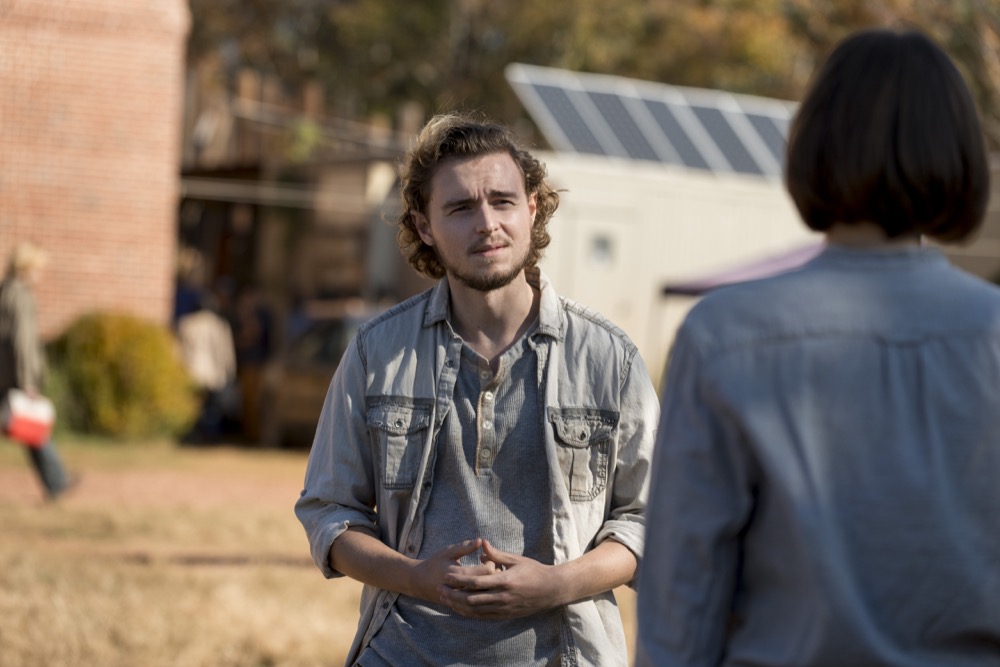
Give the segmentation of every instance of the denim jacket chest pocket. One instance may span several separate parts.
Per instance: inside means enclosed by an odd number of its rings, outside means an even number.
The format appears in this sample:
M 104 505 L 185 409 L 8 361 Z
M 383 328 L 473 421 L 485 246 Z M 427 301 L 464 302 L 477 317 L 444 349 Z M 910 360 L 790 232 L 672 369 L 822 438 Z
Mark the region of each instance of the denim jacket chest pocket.
M 591 501 L 605 490 L 607 482 L 610 451 L 618 421 L 618 414 L 603 410 L 584 408 L 550 408 L 548 418 L 553 426 L 558 458 L 572 501 Z
M 421 459 L 421 455 L 431 421 L 431 410 L 429 406 L 418 406 L 393 403 L 380 403 L 369 407 L 367 415 L 367 422 L 370 434 L 380 453 L 382 482 L 387 489 L 404 489 L 411 488 L 415 485 Z

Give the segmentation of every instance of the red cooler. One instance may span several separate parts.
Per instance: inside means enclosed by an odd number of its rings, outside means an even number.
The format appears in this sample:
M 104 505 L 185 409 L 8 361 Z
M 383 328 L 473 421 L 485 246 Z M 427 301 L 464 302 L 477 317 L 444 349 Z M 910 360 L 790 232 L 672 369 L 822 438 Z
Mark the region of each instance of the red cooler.
M 21 390 L 11 389 L 0 407 L 0 423 L 5 434 L 12 439 L 32 447 L 40 447 L 49 441 L 55 419 L 55 410 L 51 401 L 43 396 L 31 397 Z

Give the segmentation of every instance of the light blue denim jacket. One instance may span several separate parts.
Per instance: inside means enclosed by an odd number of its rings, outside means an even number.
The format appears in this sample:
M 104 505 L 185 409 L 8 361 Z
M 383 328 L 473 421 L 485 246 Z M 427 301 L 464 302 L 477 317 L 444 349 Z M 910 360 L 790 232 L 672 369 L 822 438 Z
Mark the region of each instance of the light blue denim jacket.
M 362 327 L 344 357 L 329 390 L 313 444 L 302 494 L 294 508 L 308 535 L 314 560 L 326 577 L 342 576 L 330 567 L 329 555 L 332 542 L 351 525 L 369 527 L 389 547 L 409 555 L 418 553 L 423 533 L 423 513 L 434 485 L 435 439 L 450 408 L 463 342 L 448 325 L 449 295 L 447 279 L 437 286 L 393 308 Z M 539 419 L 544 420 L 546 463 L 550 472 L 551 506 L 538 509 L 552 514 L 554 563 L 571 561 L 609 537 L 623 544 L 639 558 L 642 552 L 649 464 L 658 416 L 658 400 L 638 351 L 626 335 L 599 315 L 557 295 L 541 272 L 534 270 L 528 276 L 541 290 L 538 332 L 530 338 L 538 359 L 540 396 Z M 612 591 L 567 605 L 566 614 L 576 651 L 563 664 L 582 665 L 626 665 L 625 637 Z M 361 622 L 349 656 L 349 665 L 379 630 L 398 594 L 365 585 L 361 603 Z
M 831 246 L 799 271 L 710 293 L 692 311 L 678 334 L 670 361 L 653 468 L 646 548 L 639 578 L 637 664 L 643 667 L 787 666 L 1000 667 L 1000 289 L 952 267 L 938 250 L 922 248 L 852 250 Z

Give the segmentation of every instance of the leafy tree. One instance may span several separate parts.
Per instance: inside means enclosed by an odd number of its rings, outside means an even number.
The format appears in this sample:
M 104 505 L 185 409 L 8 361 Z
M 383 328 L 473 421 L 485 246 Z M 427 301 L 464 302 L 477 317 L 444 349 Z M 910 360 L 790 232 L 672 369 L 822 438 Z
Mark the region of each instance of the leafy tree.
M 278 77 L 291 92 L 312 78 L 323 82 L 330 114 L 357 120 L 377 114 L 392 116 L 402 103 L 418 102 L 428 113 L 451 108 L 479 109 L 504 121 L 515 122 L 525 114 L 503 77 L 504 66 L 514 61 L 790 99 L 800 97 L 817 62 L 844 36 L 859 28 L 880 25 L 915 25 L 928 32 L 952 54 L 968 79 L 983 110 L 985 129 L 994 147 L 1000 147 L 1000 4 L 995 0 L 844 0 L 821 4 L 808 0 L 619 0 L 612 6 L 602 0 L 495 0 L 191 0 L 193 20 L 189 53 L 192 64 L 214 56 L 231 75 L 240 66 Z
M 917 27 L 937 40 L 952 56 L 968 81 L 982 113 L 984 129 L 992 149 L 1000 148 L 1000 38 L 1000 4 L 994 0 L 840 0 L 835 3 L 815 3 L 810 0 L 786 0 L 786 18 L 796 32 L 804 36 L 806 50 L 814 61 L 829 51 L 836 42 L 858 28 L 881 25 Z
M 325 12 L 330 3 L 319 0 L 189 0 L 193 20 L 188 43 L 188 63 L 192 66 L 207 57 L 218 58 L 228 70 L 246 67 L 277 76 L 294 86 L 316 71 L 325 21 Z

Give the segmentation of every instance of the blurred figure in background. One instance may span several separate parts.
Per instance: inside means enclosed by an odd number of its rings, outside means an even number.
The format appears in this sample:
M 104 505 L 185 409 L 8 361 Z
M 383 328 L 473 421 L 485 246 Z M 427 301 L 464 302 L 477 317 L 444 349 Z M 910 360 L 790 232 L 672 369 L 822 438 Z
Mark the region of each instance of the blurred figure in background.
M 44 353 L 38 330 L 36 304 L 33 288 L 41 278 L 47 262 L 47 256 L 41 248 L 30 242 L 22 242 L 16 246 L 10 257 L 5 278 L 0 288 L 0 397 L 13 388 L 21 389 L 31 397 L 42 393 L 46 365 Z M 67 473 L 60 459 L 54 443 L 51 439 L 40 447 L 26 446 L 27 453 L 48 498 L 55 499 L 68 490 L 77 481 Z
M 300 336 L 307 330 L 312 322 L 307 306 L 307 299 L 299 289 L 294 288 L 291 293 L 288 311 L 284 321 L 284 327 L 282 340 L 286 343 L 296 340 Z
M 696 305 L 678 332 L 667 373 L 653 469 L 646 548 L 639 578 L 637 663 L 641 666 L 791 665 L 1000 666 L 1000 289 L 954 268 L 938 249 L 922 246 L 923 235 L 945 242 L 966 240 L 982 223 L 990 190 L 987 157 L 973 98 L 949 56 L 920 32 L 875 30 L 859 33 L 840 43 L 819 72 L 793 121 L 787 151 L 786 185 L 806 225 L 827 235 L 826 250 L 798 271 L 713 292 Z
M 177 325 L 177 334 L 183 362 L 201 391 L 201 413 L 187 441 L 201 442 L 218 440 L 223 434 L 223 428 L 227 410 L 224 402 L 227 392 L 235 391 L 236 367 L 236 354 L 232 330 L 227 320 L 219 314 L 217 300 L 213 294 L 206 291 L 200 295 L 196 311 L 182 316 Z
M 250 442 L 258 442 L 260 438 L 260 398 L 263 369 L 270 357 L 272 350 L 272 320 L 271 313 L 263 302 L 258 289 L 253 286 L 246 286 L 237 297 L 234 312 L 233 332 L 236 346 L 237 366 L 242 402 L 242 429 L 244 437 Z
M 198 310 L 200 297 L 204 290 L 205 274 L 205 264 L 203 256 L 197 249 L 190 247 L 182 247 L 178 250 L 174 306 L 172 323 L 175 328 L 181 317 Z

